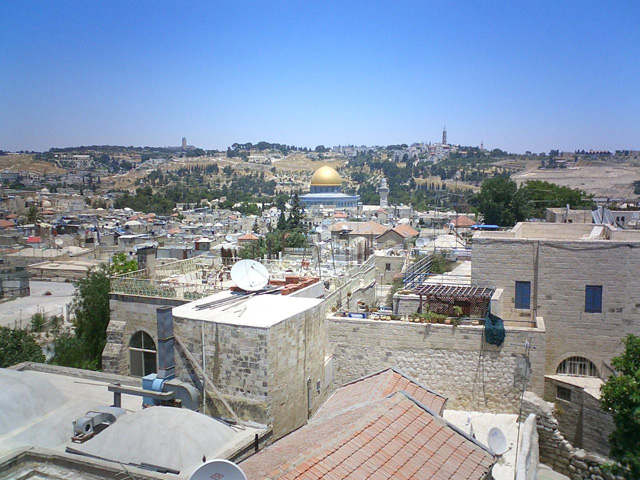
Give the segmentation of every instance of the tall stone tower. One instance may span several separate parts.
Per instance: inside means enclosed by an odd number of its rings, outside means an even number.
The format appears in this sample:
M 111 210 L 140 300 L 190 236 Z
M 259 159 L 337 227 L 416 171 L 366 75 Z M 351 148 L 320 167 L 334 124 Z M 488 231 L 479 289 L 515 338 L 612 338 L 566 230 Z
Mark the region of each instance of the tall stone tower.
M 380 196 L 380 208 L 384 208 L 388 207 L 388 201 L 389 187 L 387 186 L 387 182 L 385 178 L 382 178 L 378 191 Z
M 443 129 L 442 138 L 442 143 L 443 145 L 447 145 L 447 137 L 446 124 Z
M 182 140 L 182 149 L 186 149 L 187 147 L 187 141 L 186 137 L 183 137 Z

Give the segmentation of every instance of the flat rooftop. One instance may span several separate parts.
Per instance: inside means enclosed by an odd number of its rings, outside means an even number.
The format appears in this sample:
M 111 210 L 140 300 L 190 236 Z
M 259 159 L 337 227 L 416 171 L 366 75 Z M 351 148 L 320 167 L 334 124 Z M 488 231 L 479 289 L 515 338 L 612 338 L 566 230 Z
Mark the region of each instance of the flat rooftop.
M 578 241 L 582 242 L 589 241 L 623 242 L 628 243 L 640 243 L 640 230 L 625 230 L 607 225 L 597 224 L 575 223 L 520 222 L 508 231 L 479 231 L 473 234 L 474 241 L 487 239 L 504 240 L 533 240 L 566 241 Z
M 312 308 L 321 303 L 323 299 L 293 297 L 281 295 L 277 293 L 248 296 L 245 292 L 224 291 L 184 305 L 173 308 L 173 316 L 180 318 L 241 326 L 261 328 L 269 328 L 285 320 Z M 220 306 L 213 305 L 208 308 L 199 307 L 221 301 Z

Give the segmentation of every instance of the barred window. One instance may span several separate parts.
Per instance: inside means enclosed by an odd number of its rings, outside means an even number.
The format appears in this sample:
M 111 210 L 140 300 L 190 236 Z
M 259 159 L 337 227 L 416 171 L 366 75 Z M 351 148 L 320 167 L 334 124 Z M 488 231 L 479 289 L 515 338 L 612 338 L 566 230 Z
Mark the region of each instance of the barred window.
M 556 374 L 563 375 L 583 376 L 590 377 L 599 377 L 599 375 L 595 364 L 586 358 L 575 356 L 577 357 L 570 357 L 561 362 L 557 369 Z

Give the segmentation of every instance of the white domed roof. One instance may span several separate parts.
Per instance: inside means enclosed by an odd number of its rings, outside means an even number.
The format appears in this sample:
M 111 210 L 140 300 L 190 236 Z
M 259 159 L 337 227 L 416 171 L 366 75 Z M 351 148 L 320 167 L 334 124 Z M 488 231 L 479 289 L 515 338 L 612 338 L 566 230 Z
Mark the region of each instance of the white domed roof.
M 237 436 L 235 430 L 222 422 L 190 410 L 172 407 L 155 406 L 123 416 L 118 421 L 90 440 L 74 448 L 86 453 L 121 462 L 125 464 L 132 463 L 136 464 L 147 463 L 183 471 L 201 465 L 204 454 L 208 458 L 214 458 L 228 448 Z
M 42 203 L 42 207 L 45 208 L 51 208 L 52 204 L 51 203 L 49 200 L 44 200 Z

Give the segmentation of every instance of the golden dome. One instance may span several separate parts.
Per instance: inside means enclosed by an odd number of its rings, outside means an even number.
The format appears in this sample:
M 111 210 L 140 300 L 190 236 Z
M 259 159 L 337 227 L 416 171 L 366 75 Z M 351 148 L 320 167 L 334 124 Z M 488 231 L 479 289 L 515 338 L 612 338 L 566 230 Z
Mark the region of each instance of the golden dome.
M 341 186 L 342 182 L 341 178 L 339 174 L 336 170 L 329 166 L 325 165 L 320 168 L 314 172 L 311 181 L 311 186 Z

